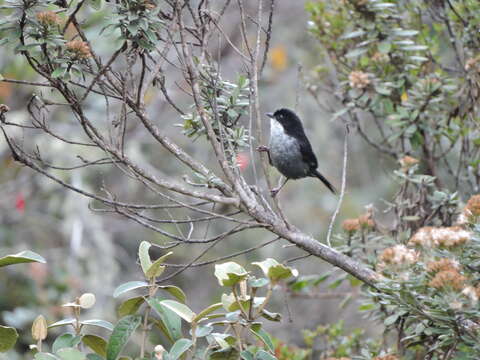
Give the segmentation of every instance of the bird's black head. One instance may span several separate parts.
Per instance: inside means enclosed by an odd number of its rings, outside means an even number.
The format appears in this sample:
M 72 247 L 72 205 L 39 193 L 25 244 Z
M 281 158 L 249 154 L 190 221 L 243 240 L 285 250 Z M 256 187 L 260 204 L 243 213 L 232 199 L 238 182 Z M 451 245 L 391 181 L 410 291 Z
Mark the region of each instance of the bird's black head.
M 294 111 L 291 110 L 286 108 L 282 108 L 282 109 L 277 110 L 273 113 L 267 113 L 266 115 L 271 118 L 276 120 L 277 121 L 286 129 L 290 129 L 293 127 L 297 127 L 299 126 L 303 128 L 302 125 L 300 118 L 296 115 Z

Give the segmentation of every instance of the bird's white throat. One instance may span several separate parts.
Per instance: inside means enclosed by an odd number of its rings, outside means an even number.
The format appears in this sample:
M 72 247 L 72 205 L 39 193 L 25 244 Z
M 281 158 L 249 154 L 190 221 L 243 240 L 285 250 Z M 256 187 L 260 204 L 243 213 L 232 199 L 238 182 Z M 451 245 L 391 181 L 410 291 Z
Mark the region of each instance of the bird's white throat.
M 270 119 L 270 131 L 271 137 L 279 136 L 283 137 L 286 135 L 283 127 L 278 121 L 274 119 Z

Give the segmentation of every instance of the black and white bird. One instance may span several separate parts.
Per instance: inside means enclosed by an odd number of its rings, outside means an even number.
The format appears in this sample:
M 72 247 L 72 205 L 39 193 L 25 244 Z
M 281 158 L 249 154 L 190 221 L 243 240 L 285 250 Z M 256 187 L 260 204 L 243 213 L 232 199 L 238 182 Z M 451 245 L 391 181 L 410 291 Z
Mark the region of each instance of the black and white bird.
M 270 119 L 270 139 L 268 147 L 260 146 L 258 150 L 267 152 L 270 164 L 276 168 L 286 178 L 284 182 L 276 188 L 272 190 L 272 195 L 276 195 L 289 179 L 299 179 L 307 177 L 315 177 L 321 180 L 330 191 L 335 194 L 336 191 L 332 184 L 321 174 L 317 171 L 318 162 L 311 145 L 306 135 L 300 118 L 290 109 L 283 108 L 271 113 L 266 114 Z

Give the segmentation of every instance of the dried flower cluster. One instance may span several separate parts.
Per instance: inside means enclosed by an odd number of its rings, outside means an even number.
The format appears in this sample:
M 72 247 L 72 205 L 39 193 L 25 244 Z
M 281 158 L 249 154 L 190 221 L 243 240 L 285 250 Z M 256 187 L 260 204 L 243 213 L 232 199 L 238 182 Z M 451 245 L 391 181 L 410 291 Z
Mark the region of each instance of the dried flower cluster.
M 407 155 L 400 159 L 399 162 L 402 168 L 402 171 L 406 172 L 408 170 L 415 165 L 419 163 L 419 160 L 413 157 Z
M 452 289 L 458 291 L 462 290 L 465 286 L 466 277 L 462 275 L 455 269 L 451 269 L 445 270 L 439 272 L 429 281 L 428 285 L 434 288 L 439 289 Z
M 446 247 L 451 247 L 460 245 L 465 243 L 471 239 L 472 233 L 459 226 L 443 227 L 429 227 L 421 227 L 409 240 L 408 245 L 412 246 L 433 247 L 441 246 Z
M 375 62 L 384 63 L 389 61 L 389 57 L 387 54 L 379 52 L 377 52 L 373 54 L 372 59 Z
M 87 43 L 81 40 L 76 39 L 78 40 L 73 40 L 66 43 L 66 46 L 67 50 L 73 54 L 75 58 L 80 59 L 85 59 L 91 57 L 91 54 L 90 49 Z
M 360 226 L 358 218 L 354 218 L 356 219 L 347 219 L 343 221 L 342 226 L 343 230 L 348 233 L 353 233 L 359 230 L 360 228 Z
M 380 262 L 379 261 L 378 267 L 380 270 L 384 268 L 388 265 L 410 265 L 414 263 L 418 260 L 419 253 L 412 249 L 407 248 L 405 245 L 397 245 L 385 249 L 381 254 L 379 258 Z
M 367 87 L 370 83 L 370 82 L 368 74 L 361 71 L 352 71 L 349 75 L 349 81 L 350 87 L 358 89 L 363 89 Z
M 480 195 L 473 195 L 468 201 L 462 212 L 459 216 L 457 220 L 457 224 L 464 225 L 470 223 L 477 223 L 480 219 Z
M 464 288 L 461 293 L 469 299 L 473 305 L 475 305 L 479 302 L 478 301 L 480 294 L 480 289 L 476 288 L 472 286 L 468 286 Z
M 427 263 L 427 271 L 435 273 L 443 271 L 452 270 L 457 270 L 461 269 L 459 263 L 455 260 L 445 258 L 436 261 L 432 261 Z
M 36 14 L 36 17 L 40 24 L 41 24 L 45 26 L 59 25 L 61 21 L 60 17 L 55 12 L 51 11 L 44 11 Z
M 465 70 L 468 71 L 474 71 L 479 72 L 480 70 L 480 56 L 475 57 L 471 58 L 470 58 L 466 61 L 465 66 Z
M 362 229 L 370 230 L 375 228 L 375 222 L 373 218 L 373 213 L 371 209 L 368 209 L 366 213 L 361 215 L 357 218 L 353 218 L 344 220 L 342 224 L 342 229 L 346 232 L 351 234 Z

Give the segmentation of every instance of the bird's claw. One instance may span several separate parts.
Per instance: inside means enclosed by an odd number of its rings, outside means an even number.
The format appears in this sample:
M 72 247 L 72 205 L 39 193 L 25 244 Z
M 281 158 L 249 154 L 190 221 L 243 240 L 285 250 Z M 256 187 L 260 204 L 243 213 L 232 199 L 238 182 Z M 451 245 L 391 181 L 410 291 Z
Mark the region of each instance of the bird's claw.
M 275 197 L 278 193 L 280 189 L 281 188 L 276 187 L 278 188 L 271 189 L 270 191 L 271 197 Z

